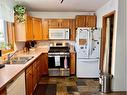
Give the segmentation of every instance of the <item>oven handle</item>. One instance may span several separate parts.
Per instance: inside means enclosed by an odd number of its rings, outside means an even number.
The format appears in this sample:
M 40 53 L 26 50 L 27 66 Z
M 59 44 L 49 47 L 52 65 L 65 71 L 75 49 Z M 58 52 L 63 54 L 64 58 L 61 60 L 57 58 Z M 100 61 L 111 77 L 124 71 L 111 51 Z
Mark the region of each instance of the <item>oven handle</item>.
M 52 55 L 48 55 L 48 57 L 53 57 L 57 56 L 64 57 L 70 57 L 70 55 L 61 55 L 63 56 L 59 55 L 54 55 L 56 56 Z

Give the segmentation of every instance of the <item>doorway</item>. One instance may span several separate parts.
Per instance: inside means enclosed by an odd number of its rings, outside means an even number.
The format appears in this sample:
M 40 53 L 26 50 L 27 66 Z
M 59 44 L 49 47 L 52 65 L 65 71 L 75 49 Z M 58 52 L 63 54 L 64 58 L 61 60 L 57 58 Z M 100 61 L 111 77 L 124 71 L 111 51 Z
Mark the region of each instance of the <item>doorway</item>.
M 112 62 L 112 55 L 113 47 L 112 49 L 113 45 L 113 41 L 114 29 L 114 25 L 115 11 L 112 12 L 104 16 L 103 17 L 103 26 L 102 31 L 101 46 L 101 55 L 100 60 L 101 64 L 100 62 L 100 67 L 101 73 L 104 73 L 111 74 Z

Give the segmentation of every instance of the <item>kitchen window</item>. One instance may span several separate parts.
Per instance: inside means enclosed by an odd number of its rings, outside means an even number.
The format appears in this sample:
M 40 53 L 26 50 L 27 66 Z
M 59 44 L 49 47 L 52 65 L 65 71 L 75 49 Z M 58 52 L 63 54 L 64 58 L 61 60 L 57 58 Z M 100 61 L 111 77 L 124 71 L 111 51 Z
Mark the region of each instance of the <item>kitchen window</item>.
M 7 38 L 6 33 L 6 29 L 5 20 L 4 22 L 1 18 L 0 21 L 0 47 L 3 48 L 3 43 L 4 45 L 7 41 L 6 42 Z
M 0 19 L 0 49 L 5 53 L 12 50 L 13 44 L 14 39 L 13 41 L 14 38 L 13 31 L 13 24 L 9 22 L 3 21 L 5 20 Z

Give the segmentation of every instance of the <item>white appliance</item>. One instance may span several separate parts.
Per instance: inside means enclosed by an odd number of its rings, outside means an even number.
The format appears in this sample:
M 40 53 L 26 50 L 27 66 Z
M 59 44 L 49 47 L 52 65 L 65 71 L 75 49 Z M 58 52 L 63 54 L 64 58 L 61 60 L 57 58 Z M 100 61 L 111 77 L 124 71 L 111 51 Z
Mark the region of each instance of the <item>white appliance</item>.
M 101 30 L 99 29 L 82 28 L 79 28 L 77 29 L 76 44 L 77 60 L 76 73 L 77 77 L 84 78 L 98 78 L 99 76 L 99 64 L 100 62 L 99 63 L 100 58 L 99 60 L 100 56 L 100 44 L 101 34 Z
M 54 39 L 58 40 L 59 39 L 69 40 L 69 29 L 64 29 L 66 28 L 62 29 L 49 29 L 49 39 L 52 39 L 50 40 Z

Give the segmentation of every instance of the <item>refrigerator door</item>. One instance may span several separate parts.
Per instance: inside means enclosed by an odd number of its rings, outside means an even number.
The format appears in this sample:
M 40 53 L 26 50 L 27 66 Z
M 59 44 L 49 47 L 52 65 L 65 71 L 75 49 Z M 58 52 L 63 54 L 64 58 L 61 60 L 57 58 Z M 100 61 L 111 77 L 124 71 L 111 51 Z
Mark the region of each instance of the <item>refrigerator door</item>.
M 89 54 L 89 58 L 92 58 L 97 59 L 95 58 L 100 58 L 100 41 L 92 41 L 92 46 Z
M 76 50 L 78 53 L 77 57 L 80 58 L 88 58 L 89 52 L 89 28 L 78 28 L 77 31 L 76 44 Z
M 90 43 L 89 54 L 89 58 L 100 58 L 100 38 L 101 40 L 100 30 L 96 29 L 97 30 L 91 30 L 90 35 Z

